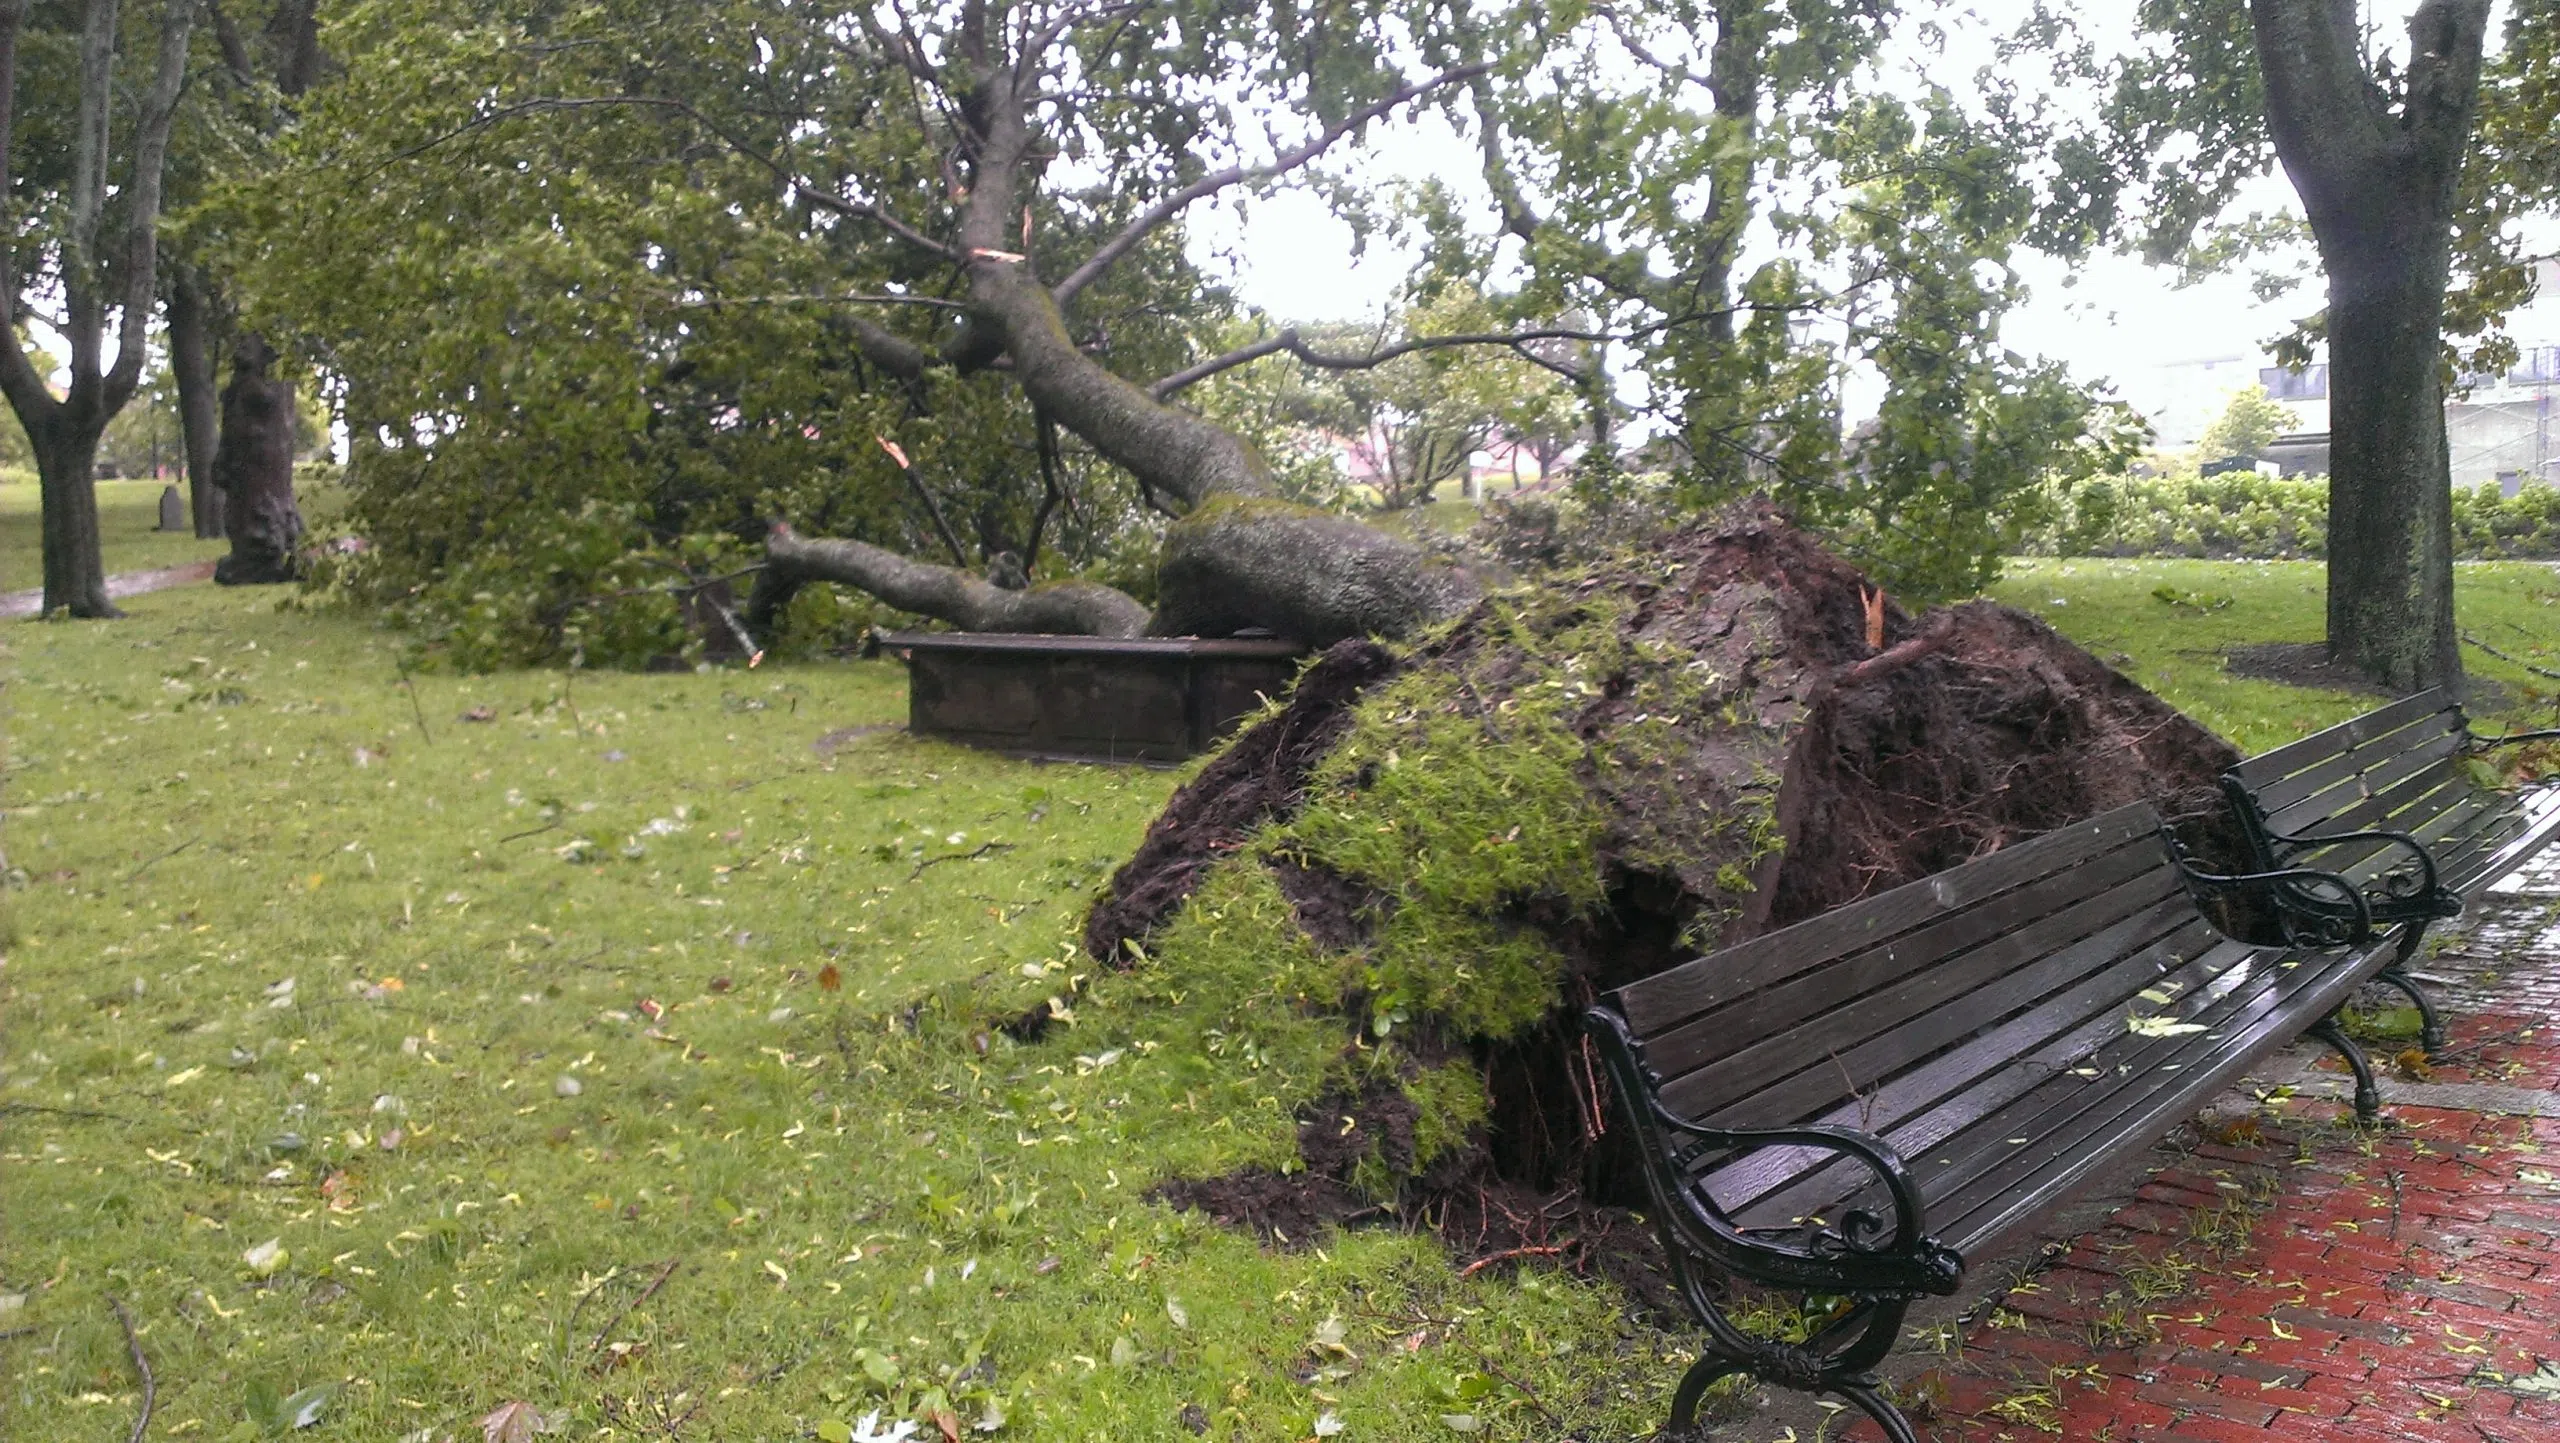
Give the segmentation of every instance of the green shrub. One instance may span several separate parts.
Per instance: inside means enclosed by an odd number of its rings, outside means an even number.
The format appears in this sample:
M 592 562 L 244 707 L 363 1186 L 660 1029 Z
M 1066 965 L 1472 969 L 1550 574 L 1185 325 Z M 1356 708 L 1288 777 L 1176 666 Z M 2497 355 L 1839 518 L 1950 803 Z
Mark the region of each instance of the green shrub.
M 2175 472 L 2160 477 L 2099 479 L 2070 488 L 2048 486 L 2045 521 L 2027 534 L 2023 550 L 2032 555 L 2272 560 L 2325 559 L 2328 482 L 2321 476 L 2273 478 L 2245 472 L 2206 477 Z M 2515 496 L 2503 496 L 2494 485 L 2453 488 L 2454 549 L 2457 559 L 2560 558 L 2560 487 L 2526 486 Z

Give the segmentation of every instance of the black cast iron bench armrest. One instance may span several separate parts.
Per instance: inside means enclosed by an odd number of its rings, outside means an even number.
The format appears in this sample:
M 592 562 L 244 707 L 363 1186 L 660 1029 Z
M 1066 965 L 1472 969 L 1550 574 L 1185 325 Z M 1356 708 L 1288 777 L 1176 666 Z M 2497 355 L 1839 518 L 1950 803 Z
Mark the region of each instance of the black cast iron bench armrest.
M 2371 902 L 2363 890 L 2336 873 L 2309 868 L 2286 868 L 2262 873 L 2216 874 L 2195 867 L 2171 837 L 2171 850 L 2183 877 L 2199 891 L 2216 894 L 2262 893 L 2275 908 L 2289 945 L 2320 950 L 2360 947 L 2373 941 L 2374 925 Z M 2335 898 L 2319 896 L 2319 888 L 2335 892 Z M 2342 937 L 2336 929 L 2344 923 L 2351 929 Z
M 1763 1284 L 1847 1294 L 1918 1289 L 1945 1295 L 1958 1287 L 1963 1260 L 1926 1233 L 1924 1200 L 1904 1158 L 1884 1139 L 1852 1128 L 1822 1124 L 1758 1128 L 1715 1127 L 1684 1118 L 1663 1103 L 1624 1018 L 1608 1007 L 1595 1007 L 1586 1016 L 1586 1027 L 1600 1043 L 1614 1080 L 1661 1135 L 1643 1139 L 1644 1165 L 1658 1206 L 1670 1210 L 1685 1238 L 1725 1269 Z M 1854 1160 L 1885 1186 L 1893 1201 L 1890 1221 L 1865 1208 L 1842 1207 L 1831 1220 L 1813 1217 L 1785 1227 L 1745 1227 L 1727 1216 L 1691 1177 L 1696 1164 L 1710 1156 L 1732 1157 L 1773 1147 L 1802 1148 Z M 1810 1161 L 1797 1171 L 1803 1175 L 1829 1166 L 1828 1160 Z M 1792 1234 L 1800 1243 L 1778 1241 Z M 1844 1200 L 1856 1190 L 1843 1186 Z
M 2270 839 L 2283 848 L 2298 850 L 2321 846 L 2362 841 L 2380 841 L 2406 848 L 2420 864 L 2422 879 L 2422 895 L 2433 896 L 2440 890 L 2433 856 L 2425 845 L 2411 834 L 2395 830 L 2369 829 L 2349 832 L 2328 834 L 2297 833 L 2293 834 L 2269 832 Z

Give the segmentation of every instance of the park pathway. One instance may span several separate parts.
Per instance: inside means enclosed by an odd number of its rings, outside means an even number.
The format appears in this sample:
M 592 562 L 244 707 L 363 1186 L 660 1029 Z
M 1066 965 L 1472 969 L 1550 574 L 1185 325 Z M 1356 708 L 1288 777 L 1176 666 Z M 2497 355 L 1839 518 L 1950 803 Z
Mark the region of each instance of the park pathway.
M 1922 1433 L 1937 1443 L 2211 1443 L 2279 1439 L 2310 1443 L 2548 1443 L 2560 1439 L 2560 851 L 2492 894 L 2443 950 L 2423 963 L 2453 1019 L 2450 1056 L 2432 1067 L 2413 1052 L 2385 1064 L 2388 1127 L 2367 1134 L 2340 1124 L 2344 1078 L 2301 1049 L 2257 1083 L 2298 1088 L 2280 1109 L 2252 1110 L 2244 1092 L 2202 1122 L 2203 1141 L 2181 1162 L 2151 1177 L 2113 1217 L 1973 1320 L 1960 1353 L 1909 1386 L 1936 1403 Z M 1864 1422 L 1849 1437 L 1881 1436 Z
M 170 567 L 117 573 L 106 577 L 106 589 L 111 600 L 208 580 L 213 576 L 216 563 L 212 560 Z M 17 619 L 40 615 L 42 604 L 42 588 L 0 593 L 0 619 Z

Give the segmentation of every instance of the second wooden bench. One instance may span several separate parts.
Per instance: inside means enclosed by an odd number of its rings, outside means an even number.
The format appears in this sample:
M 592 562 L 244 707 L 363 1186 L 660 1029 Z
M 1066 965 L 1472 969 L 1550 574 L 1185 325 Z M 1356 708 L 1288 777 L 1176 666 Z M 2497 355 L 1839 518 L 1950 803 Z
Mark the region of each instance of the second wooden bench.
M 2249 878 L 2186 876 L 2151 807 L 2137 804 L 1682 965 L 1607 995 L 1586 1018 L 1646 1166 L 1653 1210 L 1677 1285 L 1705 1331 L 1705 1350 L 1672 1399 L 1672 1427 L 1688 1428 L 1706 1386 L 1733 1374 L 1847 1398 L 1901 1443 L 1915 1436 L 1874 1378 L 1913 1299 L 1956 1291 L 1968 1260 L 1999 1246 L 2112 1164 L 2147 1148 L 2269 1053 L 2309 1031 L 2349 1056 L 2365 1110 L 2374 1104 L 2370 1068 L 2330 1015 L 2391 958 L 2369 925 L 2346 931 L 2356 944 L 2325 953 L 2229 942 L 2207 926 L 2188 890 L 2301 890 L 2356 918 L 2363 895 L 2340 880 L 2297 868 Z M 1727 1315 L 1717 1276 L 1848 1301 L 1806 1343 L 1750 1336 Z

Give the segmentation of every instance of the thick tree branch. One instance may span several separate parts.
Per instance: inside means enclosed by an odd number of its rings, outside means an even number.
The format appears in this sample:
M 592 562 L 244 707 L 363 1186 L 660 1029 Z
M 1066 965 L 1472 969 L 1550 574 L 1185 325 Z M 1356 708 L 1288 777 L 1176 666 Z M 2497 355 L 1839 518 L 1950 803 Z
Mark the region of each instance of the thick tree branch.
M 2419 152 L 2419 165 L 2452 173 L 2467 147 L 2477 104 L 2489 6 L 2487 0 L 2428 0 L 2410 19 L 2411 53 L 2406 78 L 2405 123 Z
M 2364 68 L 2353 6 L 2341 8 L 2327 0 L 2251 0 L 2250 5 L 2267 102 L 2267 123 L 2286 170 L 2313 214 L 2338 213 L 2372 191 L 2392 157 L 2390 126 Z
M 1285 353 L 1320 369 L 1340 371 L 1369 370 L 1409 354 L 1465 346 L 1501 346 L 1516 350 L 1525 358 L 1570 379 L 1580 379 L 1581 373 L 1525 349 L 1532 342 L 1562 340 L 1599 344 L 1628 342 L 1721 314 L 1763 310 L 1800 311 L 1814 306 L 1745 305 L 1712 312 L 1690 312 L 1619 332 L 1558 328 L 1414 337 L 1358 354 L 1324 353 L 1307 344 L 1294 327 L 1198 363 L 1152 384 L 1148 393 L 1160 400 L 1216 374 L 1273 354 Z
M 0 244 L 0 392 L 31 429 L 59 407 L 17 338 L 18 281 L 14 268 L 14 247 Z M 27 0 L 0 0 L 0 204 L 12 193 L 12 152 L 17 44 Z
M 934 360 L 925 348 L 865 318 L 848 317 L 849 329 L 863 358 L 900 380 L 912 384 L 921 379 Z
M 855 586 L 895 608 L 943 620 L 964 631 L 1044 633 L 1132 638 L 1146 633 L 1150 611 L 1114 587 L 1076 580 L 1012 592 L 956 568 L 931 565 L 851 539 L 807 539 L 778 524 L 767 539 L 767 561 L 750 600 L 748 624 L 760 637 L 768 635 L 783 605 L 802 586 L 815 580 Z
M 145 357 L 144 331 L 156 291 L 157 232 L 169 138 L 185 80 L 188 41 L 198 0 L 169 0 L 159 39 L 154 80 L 143 104 L 136 136 L 131 174 L 124 199 L 128 205 L 119 350 L 116 365 L 106 379 L 106 409 L 119 411 L 139 385 Z
M 1272 179 L 1309 163 L 1351 133 L 1398 106 L 1443 87 L 1481 77 L 1492 68 L 1489 62 L 1478 62 L 1445 71 L 1410 85 L 1349 115 L 1301 145 L 1258 167 L 1235 166 L 1203 177 L 1162 200 L 1137 217 L 1052 290 L 1053 299 L 1063 306 L 1147 237 L 1196 201 L 1235 185 Z

